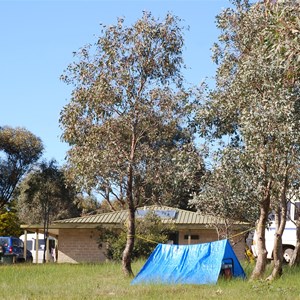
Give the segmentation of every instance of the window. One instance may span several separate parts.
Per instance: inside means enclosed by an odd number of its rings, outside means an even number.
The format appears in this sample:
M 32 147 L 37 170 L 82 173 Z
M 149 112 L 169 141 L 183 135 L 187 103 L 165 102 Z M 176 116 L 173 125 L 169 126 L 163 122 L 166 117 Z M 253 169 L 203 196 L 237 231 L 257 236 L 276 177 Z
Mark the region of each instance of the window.
M 45 242 L 44 239 L 39 239 L 38 242 L 38 250 L 44 250 L 45 246 Z
M 15 247 L 21 247 L 22 249 L 23 245 L 23 244 L 21 240 L 17 239 L 14 239 L 13 237 L 12 242 L 12 246 Z
M 9 242 L 9 238 L 3 237 L 1 237 L 0 240 L 0 245 L 7 246 Z
M 44 251 L 45 247 L 45 243 L 44 239 L 39 239 L 38 242 L 38 251 Z M 49 239 L 49 249 L 54 248 L 55 246 L 55 241 L 51 239 Z M 36 247 L 35 240 L 29 242 L 33 243 L 31 242 L 35 243 L 33 245 L 34 252 L 36 249 Z M 31 248 L 29 249 L 32 249 L 32 245 Z
M 193 234 L 195 235 L 191 234 L 193 235 L 190 235 L 191 240 L 199 240 L 199 235 Z M 185 236 L 184 234 L 184 239 L 187 240 L 189 239 L 189 235 L 187 233 Z
M 33 241 L 31 240 L 27 240 L 26 245 L 27 245 L 27 249 L 30 250 L 34 249 L 33 248 Z

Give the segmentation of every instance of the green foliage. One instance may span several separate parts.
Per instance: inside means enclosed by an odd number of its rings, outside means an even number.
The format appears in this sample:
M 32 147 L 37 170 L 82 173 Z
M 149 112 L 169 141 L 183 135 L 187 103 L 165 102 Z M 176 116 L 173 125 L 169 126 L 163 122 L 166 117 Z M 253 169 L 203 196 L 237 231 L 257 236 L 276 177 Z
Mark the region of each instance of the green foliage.
M 217 18 L 217 25 L 221 32 L 218 43 L 214 45 L 214 58 L 218 66 L 216 74 L 216 88 L 208 94 L 207 100 L 202 105 L 197 116 L 200 134 L 215 142 L 221 141 L 221 151 L 217 153 L 221 158 L 222 163 L 216 166 L 219 170 L 213 170 L 212 174 L 216 179 L 220 174 L 224 182 L 213 189 L 216 202 L 222 203 L 225 197 L 218 197 L 225 188 L 226 197 L 231 195 L 232 200 L 238 201 L 240 206 L 248 196 L 253 196 L 252 200 L 256 201 L 259 206 L 260 212 L 257 228 L 260 239 L 258 243 L 259 253 L 258 259 L 259 277 L 265 265 L 264 233 L 268 214 L 271 208 L 275 209 L 279 217 L 277 236 L 281 236 L 285 223 L 286 209 L 289 196 L 300 179 L 299 165 L 300 161 L 300 130 L 299 99 L 300 83 L 299 54 L 300 48 L 298 19 L 300 10 L 299 3 L 295 1 L 265 1 L 251 4 L 246 0 L 235 0 L 233 8 L 225 9 Z M 233 163 L 237 169 L 233 170 L 230 164 L 224 164 L 223 156 L 230 152 L 232 156 L 238 152 L 238 164 Z M 205 205 L 205 194 L 199 198 L 198 207 Z M 248 204 L 247 209 L 244 215 L 251 211 Z M 238 173 L 241 178 L 236 181 Z M 235 191 L 234 197 L 230 191 Z
M 140 175 L 140 180 L 144 183 L 141 187 L 141 197 L 145 202 L 176 207 L 183 209 L 190 209 L 188 202 L 194 192 L 199 190 L 201 185 L 201 178 L 205 172 L 204 162 L 198 151 L 193 143 L 188 141 L 180 139 L 170 145 L 168 151 L 159 148 L 157 153 L 147 167 L 144 174 Z M 159 174 L 159 176 L 152 176 L 155 174 Z M 182 143 L 183 143 L 179 145 L 176 143 Z
M 213 169 L 202 177 L 200 182 L 202 186 L 201 192 L 195 193 L 194 194 L 193 200 L 190 201 L 190 205 L 196 206 L 199 211 L 205 214 L 211 214 L 225 219 L 229 222 L 236 221 L 249 222 L 254 225 L 259 215 L 259 206 L 258 199 L 260 199 L 259 189 L 252 183 L 255 181 L 259 184 L 257 178 L 252 169 L 247 167 L 248 162 L 242 150 L 235 148 L 229 148 L 222 152 L 222 155 L 219 160 L 215 161 Z
M 7 126 L 0 127 L 0 170 L 1 168 L 0 177 L 0 209 L 10 205 L 12 198 L 13 192 L 23 176 L 41 156 L 43 149 L 42 143 L 40 139 L 24 128 L 14 128 Z
M 172 226 L 168 225 L 162 223 L 160 218 L 153 213 L 149 212 L 145 217 L 136 220 L 136 231 L 134 248 L 132 254 L 131 259 L 143 258 L 147 258 L 152 252 L 158 243 L 166 243 L 168 240 L 168 235 L 172 230 Z M 122 254 L 124 250 L 126 244 L 127 236 L 126 228 L 125 227 L 117 233 L 116 230 L 111 230 L 103 228 L 99 228 L 100 234 L 99 242 L 102 246 L 107 245 L 106 251 L 107 249 L 106 255 L 108 259 L 119 261 L 122 259 Z
M 49 163 L 45 162 L 41 163 L 38 168 L 29 173 L 19 186 L 16 200 L 19 218 L 25 223 L 30 224 L 48 223 L 54 220 L 78 216 L 80 213 L 77 206 L 75 189 L 71 186 L 67 186 L 65 180 L 63 171 L 56 165 L 55 161 L 50 161 Z
M 93 195 L 84 195 L 80 193 L 76 195 L 76 199 L 72 202 L 76 203 L 76 205 L 81 216 L 91 214 L 99 211 L 103 212 L 101 204 L 98 201 Z
M 225 153 L 237 151 L 231 147 L 239 147 L 244 163 L 240 165 L 240 176 L 246 176 L 243 180 L 249 182 L 244 187 L 244 194 L 250 194 L 255 188 L 258 193 L 254 199 L 260 203 L 267 194 L 274 207 L 278 207 L 281 198 L 289 199 L 286 192 L 292 189 L 295 182 L 299 182 L 299 144 L 300 140 L 298 103 L 299 95 L 299 69 L 296 62 L 289 60 L 286 56 L 295 57 L 299 51 L 299 42 L 296 46 L 294 41 L 299 39 L 298 30 L 299 24 L 295 21 L 295 17 L 299 11 L 299 5 L 291 2 L 281 1 L 275 4 L 269 3 L 258 3 L 250 6 L 248 1 L 236 1 L 236 7 L 232 9 L 227 9 L 218 16 L 218 26 L 221 30 L 220 43 L 214 46 L 214 57 L 219 65 L 216 76 L 217 84 L 215 90 L 209 94 L 208 98 L 199 111 L 198 118 L 202 135 L 214 139 L 229 140 Z M 224 174 L 230 170 L 230 165 L 222 164 L 220 168 L 224 169 Z M 232 181 L 225 184 L 229 187 L 234 185 Z M 238 193 L 238 197 L 242 197 L 242 193 Z
M 182 28 L 178 18 L 169 14 L 161 21 L 156 19 L 149 13 L 144 13 L 142 18 L 130 27 L 126 27 L 124 19 L 119 19 L 117 25 L 102 28 L 101 34 L 95 45 L 82 48 L 77 54 L 78 60 L 69 66 L 62 78 L 66 83 L 75 85 L 70 103 L 62 110 L 60 122 L 64 132 L 62 138 L 72 146 L 68 154 L 68 174 L 77 184 L 79 188 L 89 191 L 94 189 L 106 200 L 117 199 L 123 204 L 129 201 L 128 195 L 133 198 L 133 207 L 154 201 L 162 203 L 166 198 L 170 201 L 184 188 L 187 195 L 192 185 L 186 177 L 176 186 L 171 179 L 173 173 L 178 179 L 182 170 L 175 165 L 173 159 L 177 159 L 179 151 L 189 157 L 189 153 L 194 152 L 191 158 L 197 167 L 201 165 L 201 158 L 196 156 L 196 148 L 183 146 L 193 143 L 191 132 L 187 127 L 188 119 L 195 108 L 192 101 L 196 91 L 185 89 L 182 85 L 182 77 L 181 70 L 183 66 L 182 51 L 183 43 Z M 192 174 L 191 178 L 198 177 Z
M 20 223 L 16 213 L 13 211 L 5 211 L 0 214 L 0 236 L 16 236 L 16 237 L 20 236 L 23 232 L 21 228 L 20 227 Z

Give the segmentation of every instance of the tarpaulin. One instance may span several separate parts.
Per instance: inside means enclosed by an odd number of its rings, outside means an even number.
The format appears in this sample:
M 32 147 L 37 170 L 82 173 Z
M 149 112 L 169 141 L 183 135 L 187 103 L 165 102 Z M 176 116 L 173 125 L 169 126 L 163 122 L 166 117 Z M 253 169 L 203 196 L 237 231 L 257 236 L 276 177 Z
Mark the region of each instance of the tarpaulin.
M 158 244 L 140 271 L 132 281 L 131 284 L 151 283 L 164 284 L 216 284 L 223 266 L 231 267 L 231 275 L 234 277 L 245 277 L 245 273 L 238 260 L 228 240 L 221 240 L 213 242 L 191 245 L 180 245 Z

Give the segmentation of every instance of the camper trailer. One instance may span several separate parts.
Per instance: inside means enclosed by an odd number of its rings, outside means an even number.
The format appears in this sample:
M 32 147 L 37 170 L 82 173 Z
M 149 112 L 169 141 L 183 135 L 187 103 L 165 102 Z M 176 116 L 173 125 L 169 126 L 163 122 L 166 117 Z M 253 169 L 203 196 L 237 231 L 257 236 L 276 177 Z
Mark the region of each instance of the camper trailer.
M 300 202 L 297 201 L 293 202 L 289 202 L 288 204 L 286 225 L 282 236 L 283 254 L 284 260 L 288 263 L 290 260 L 294 250 L 296 243 L 296 228 L 295 221 L 297 220 L 300 213 Z M 270 222 L 268 227 L 266 229 L 265 233 L 267 256 L 268 259 L 273 259 L 273 254 L 274 238 L 276 227 L 274 217 L 275 216 L 271 214 L 269 217 Z M 253 237 L 253 243 L 251 249 L 255 257 L 257 257 L 256 241 L 257 239 L 256 230 Z
M 47 248 L 47 243 L 45 246 L 44 234 L 29 233 L 31 234 L 27 234 L 27 239 L 26 244 L 27 250 L 31 251 L 33 259 L 33 263 L 43 263 L 44 253 L 44 249 L 46 250 L 45 253 L 45 261 L 47 262 L 51 262 L 55 261 L 54 248 L 55 250 L 55 240 L 52 236 L 48 238 L 49 242 L 48 249 Z M 20 235 L 20 239 L 25 243 L 25 235 Z M 38 241 L 36 241 L 37 236 L 38 237 Z

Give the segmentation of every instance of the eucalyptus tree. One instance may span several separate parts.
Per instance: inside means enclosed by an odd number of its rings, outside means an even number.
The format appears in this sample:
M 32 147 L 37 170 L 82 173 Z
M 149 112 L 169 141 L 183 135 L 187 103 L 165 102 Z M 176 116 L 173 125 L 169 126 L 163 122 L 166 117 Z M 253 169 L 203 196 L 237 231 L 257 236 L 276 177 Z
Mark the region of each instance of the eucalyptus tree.
M 16 200 L 16 204 L 19 218 L 22 222 L 26 222 L 28 224 L 38 224 L 42 223 L 45 234 L 45 244 L 48 237 L 48 227 L 53 220 L 79 216 L 79 210 L 76 201 L 76 190 L 71 186 L 67 186 L 62 170 L 59 169 L 54 160 L 48 162 L 45 161 L 39 164 L 39 166 L 30 172 L 21 183 L 18 189 Z M 45 251 L 43 261 L 45 262 Z
M 28 172 L 35 162 L 41 157 L 43 149 L 42 140 L 24 128 L 13 128 L 8 126 L 0 127 L 0 210 L 10 205 L 13 193 L 16 187 L 26 172 Z
M 251 5 L 248 0 L 242 1 L 233 1 L 234 7 L 224 10 L 217 18 L 218 27 L 221 31 L 219 42 L 214 45 L 214 58 L 218 66 L 216 77 L 216 89 L 210 94 L 209 98 L 200 111 L 198 116 L 202 134 L 214 138 L 231 137 L 233 142 L 240 141 L 237 146 L 243 151 L 243 155 L 248 161 L 247 166 L 255 176 L 249 183 L 258 190 L 259 217 L 257 223 L 258 245 L 258 258 L 251 278 L 258 278 L 263 275 L 266 264 L 265 230 L 271 208 L 275 208 L 277 225 L 274 248 L 274 268 L 270 279 L 276 278 L 282 271 L 282 253 L 281 237 L 285 226 L 288 197 L 288 193 L 293 187 L 294 183 L 299 181 L 299 65 L 297 61 L 299 50 L 299 26 L 297 22 L 299 15 L 299 3 L 288 1 L 269 1 L 261 2 Z
M 96 190 L 106 197 L 111 194 L 125 204 L 128 209 L 128 223 L 127 240 L 122 259 L 122 267 L 126 275 L 132 276 L 131 261 L 135 232 L 135 207 L 142 205 L 144 201 L 142 189 L 149 177 L 156 178 L 164 176 L 161 169 L 154 173 L 148 172 L 151 162 L 167 156 L 161 154 L 170 151 L 169 144 L 173 139 L 179 128 L 184 128 L 193 109 L 190 99 L 194 92 L 184 88 L 182 72 L 183 62 L 182 56 L 184 27 L 180 25 L 181 19 L 168 13 L 163 20 L 155 19 L 150 13 L 144 12 L 143 16 L 131 26 L 126 26 L 123 19 L 119 18 L 116 25 L 102 26 L 101 34 L 95 44 L 85 46 L 76 54 L 77 60 L 70 64 L 62 77 L 65 82 L 74 86 L 70 103 L 63 108 L 60 120 L 63 131 L 62 139 L 71 145 L 68 155 L 69 174 L 86 190 Z M 184 151 L 183 147 L 178 147 L 179 151 Z
M 84 200 L 79 197 L 73 185 L 67 184 L 63 169 L 59 168 L 55 160 L 48 161 L 50 162 L 44 161 L 38 164 L 23 180 L 18 187 L 15 195 L 15 199 L 18 215 L 21 221 L 30 224 L 36 224 L 43 223 L 45 226 L 45 230 L 47 230 L 47 226 L 54 220 L 79 216 L 81 208 L 84 204 Z

